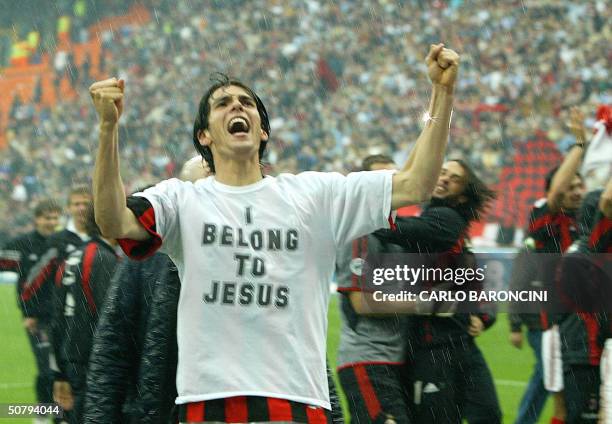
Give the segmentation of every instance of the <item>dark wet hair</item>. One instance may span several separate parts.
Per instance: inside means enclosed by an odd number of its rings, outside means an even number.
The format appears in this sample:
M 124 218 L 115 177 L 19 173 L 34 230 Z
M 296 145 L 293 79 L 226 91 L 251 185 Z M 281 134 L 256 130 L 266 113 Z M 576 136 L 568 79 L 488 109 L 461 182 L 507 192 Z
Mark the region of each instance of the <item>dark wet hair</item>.
M 374 164 L 394 164 L 393 160 L 390 156 L 381 154 L 374 155 L 370 155 L 363 159 L 362 164 L 362 170 L 366 171 L 370 171 Z
M 497 196 L 494 190 L 490 189 L 476 174 L 466 161 L 459 159 L 450 159 L 449 161 L 460 163 L 466 174 L 466 184 L 462 195 L 466 197 L 466 201 L 456 206 L 460 213 L 469 221 L 475 221 L 480 220 L 482 215 L 485 211 L 490 201 L 494 200 Z
M 548 171 L 545 177 L 545 191 L 547 194 L 549 190 L 552 183 L 552 180 L 559 169 L 561 165 L 558 165 Z M 578 172 L 576 172 L 576 176 L 580 177 L 582 180 L 582 175 Z
M 62 214 L 62 208 L 59 203 L 52 199 L 43 199 L 37 203 L 34 209 L 34 216 L 37 218 L 42 216 L 48 213 L 57 213 Z
M 270 127 L 268 114 L 262 101 L 259 97 L 250 87 L 238 80 L 229 78 L 228 76 L 222 73 L 213 73 L 210 79 L 213 83 L 201 98 L 198 109 L 193 128 L 193 142 L 196 149 L 207 162 L 212 173 L 216 171 L 213 156 L 210 147 L 201 145 L 198 139 L 198 132 L 208 129 L 209 125 L 208 118 L 209 120 L 210 108 L 209 99 L 216 90 L 222 87 L 236 86 L 244 89 L 247 93 L 253 97 L 261 120 L 261 129 L 265 131 L 269 138 L 270 134 Z M 259 160 L 261 163 L 267 144 L 267 140 L 261 140 L 259 148 Z

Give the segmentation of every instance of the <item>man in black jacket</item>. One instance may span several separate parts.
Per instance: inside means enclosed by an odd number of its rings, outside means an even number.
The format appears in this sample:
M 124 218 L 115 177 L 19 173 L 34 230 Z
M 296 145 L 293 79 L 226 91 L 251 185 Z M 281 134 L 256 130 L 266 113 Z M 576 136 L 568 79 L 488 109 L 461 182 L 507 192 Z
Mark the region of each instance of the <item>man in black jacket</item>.
M 52 326 L 52 343 L 53 351 L 51 366 L 55 372 L 54 399 L 66 410 L 66 418 L 70 424 L 81 424 L 86 386 L 86 377 L 90 351 L 98 319 L 99 311 L 102 307 L 111 278 L 115 270 L 118 258 L 113 247 L 115 242 L 101 237 L 93 216 L 93 206 L 86 213 L 87 219 L 85 228 L 91 240 L 84 245 L 71 252 L 65 260 L 59 264 L 54 284 L 54 310 Z
M 112 280 L 107 299 L 93 344 L 89 366 L 84 423 L 172 423 L 172 409 L 176 393 L 175 381 L 176 365 L 176 311 L 180 289 L 180 283 L 175 266 L 166 255 L 158 253 L 144 261 L 125 260 L 119 267 Z
M 471 424 L 493 424 L 501 422 L 501 412 L 491 374 L 482 355 L 474 340 L 485 329 L 491 326 L 495 319 L 493 314 L 480 313 L 476 314 L 456 314 L 444 317 L 433 315 L 412 316 L 407 322 L 408 330 L 405 342 L 408 351 L 412 351 L 412 361 L 407 360 L 410 387 L 413 391 L 413 404 L 414 422 L 421 424 L 461 423 L 463 418 Z M 425 206 L 420 216 L 398 219 L 396 230 L 381 230 L 375 233 L 380 240 L 401 245 L 406 253 L 449 253 L 458 255 L 451 259 L 460 261 L 459 266 L 470 266 L 474 256 L 465 245 L 470 223 L 479 219 L 486 205 L 496 195 L 475 174 L 463 160 L 450 160 L 444 164 L 430 203 Z
M 49 325 L 51 318 L 51 311 L 42 304 L 35 302 L 31 302 L 26 306 L 21 300 L 24 284 L 34 265 L 46 250 L 46 242 L 49 236 L 56 232 L 62 209 L 55 201 L 48 199 L 39 202 L 34 210 L 34 231 L 18 237 L 5 244 L 0 251 L 0 271 L 15 273 L 18 302 L 23 318 L 23 322 L 37 366 L 36 387 L 37 401 L 41 403 L 50 403 L 52 399 L 52 391 L 53 379 L 49 367 Z

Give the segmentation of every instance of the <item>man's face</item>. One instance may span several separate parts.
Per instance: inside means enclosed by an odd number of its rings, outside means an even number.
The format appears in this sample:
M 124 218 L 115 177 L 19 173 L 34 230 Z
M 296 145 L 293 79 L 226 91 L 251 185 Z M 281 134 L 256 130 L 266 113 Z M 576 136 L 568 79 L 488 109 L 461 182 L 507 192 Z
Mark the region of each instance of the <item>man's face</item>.
M 261 128 L 261 119 L 254 99 L 247 91 L 240 87 L 234 85 L 227 87 L 221 87 L 215 91 L 209 99 L 210 110 L 208 120 L 208 129 L 199 133 L 198 138 L 201 144 L 210 147 L 215 158 L 215 164 L 217 164 L 217 158 L 226 159 L 247 159 L 257 154 L 261 140 L 267 140 L 268 136 Z
M 439 199 L 456 200 L 461 204 L 465 200 L 462 195 L 466 187 L 466 177 L 464 168 L 457 162 L 454 161 L 450 161 L 443 164 L 439 178 L 432 194 L 432 197 Z
M 46 212 L 39 216 L 34 218 L 35 227 L 36 231 L 40 234 L 45 237 L 49 236 L 55 232 L 59 223 L 60 216 L 60 212 Z
M 584 196 L 585 188 L 582 178 L 576 175 L 572 180 L 569 188 L 563 195 L 561 203 L 561 208 L 568 210 L 575 210 L 579 208 L 581 203 Z
M 71 216 L 80 228 L 81 227 L 85 226 L 87 218 L 86 213 L 88 207 L 92 200 L 91 196 L 83 194 L 74 194 L 70 196 L 68 209 Z

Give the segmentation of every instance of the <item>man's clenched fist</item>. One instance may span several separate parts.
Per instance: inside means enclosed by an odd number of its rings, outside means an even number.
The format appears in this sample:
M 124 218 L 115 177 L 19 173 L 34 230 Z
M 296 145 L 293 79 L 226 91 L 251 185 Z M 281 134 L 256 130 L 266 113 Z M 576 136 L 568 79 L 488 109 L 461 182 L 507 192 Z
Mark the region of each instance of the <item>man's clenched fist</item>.
M 123 108 L 123 102 L 124 80 L 113 78 L 93 83 L 90 87 L 89 91 L 97 113 L 101 123 L 117 123 L 122 112 Z
M 428 75 L 433 84 L 438 84 L 446 87 L 451 94 L 454 89 L 454 87 L 457 76 L 459 63 L 459 55 L 454 51 L 450 49 L 444 48 L 444 44 L 432 44 L 426 58 L 426 62 L 428 69 Z

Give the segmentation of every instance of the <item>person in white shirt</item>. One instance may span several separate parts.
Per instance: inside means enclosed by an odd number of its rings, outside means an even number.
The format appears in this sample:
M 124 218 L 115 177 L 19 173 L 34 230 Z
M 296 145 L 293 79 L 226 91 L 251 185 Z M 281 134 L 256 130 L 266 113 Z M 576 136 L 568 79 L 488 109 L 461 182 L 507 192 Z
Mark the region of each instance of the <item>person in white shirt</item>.
M 113 78 L 93 84 L 89 89 L 100 120 L 100 144 L 96 159 L 93 182 L 97 222 L 105 236 L 119 239 L 124 251 L 133 258 L 145 257 L 160 247 L 176 263 L 181 281 L 177 328 L 179 351 L 177 378 L 179 417 L 182 422 L 328 422 L 330 406 L 325 368 L 328 291 L 338 247 L 358 237 L 389 226 L 391 209 L 428 200 L 440 172 L 448 137 L 459 55 L 441 44 L 431 46 L 426 61 L 433 88 L 426 123 L 407 164 L 400 172 L 364 172 L 348 174 L 305 172 L 297 175 L 285 174 L 274 177 L 262 175 L 260 161 L 271 133 L 267 113 L 260 98 L 242 82 L 223 77 L 203 95 L 194 126 L 194 143 L 214 174 L 194 183 L 170 179 L 126 199 L 119 171 L 118 122 L 123 109 L 124 81 Z

